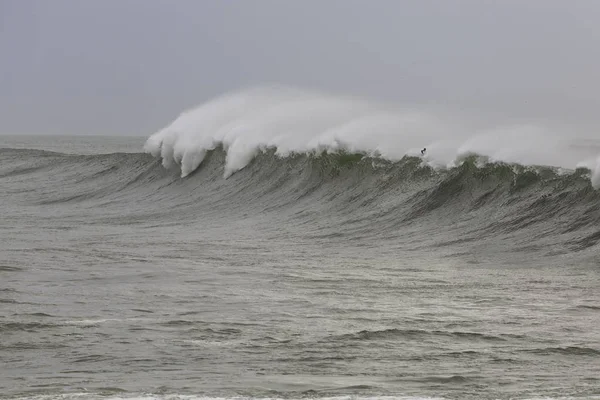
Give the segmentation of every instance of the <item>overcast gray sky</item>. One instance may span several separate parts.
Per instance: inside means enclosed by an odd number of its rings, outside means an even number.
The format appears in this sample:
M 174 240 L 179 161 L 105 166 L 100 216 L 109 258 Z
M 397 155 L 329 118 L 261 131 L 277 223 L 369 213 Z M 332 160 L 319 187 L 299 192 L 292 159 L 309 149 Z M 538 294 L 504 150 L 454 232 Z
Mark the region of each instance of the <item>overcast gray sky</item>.
M 547 118 L 594 124 L 600 122 L 600 0 L 251 0 L 240 1 L 210 0 L 0 0 L 0 133 L 150 134 L 167 124 L 182 111 L 222 93 L 265 83 L 276 83 L 370 97 L 378 100 L 441 106 L 475 112 L 494 112 L 507 118 Z

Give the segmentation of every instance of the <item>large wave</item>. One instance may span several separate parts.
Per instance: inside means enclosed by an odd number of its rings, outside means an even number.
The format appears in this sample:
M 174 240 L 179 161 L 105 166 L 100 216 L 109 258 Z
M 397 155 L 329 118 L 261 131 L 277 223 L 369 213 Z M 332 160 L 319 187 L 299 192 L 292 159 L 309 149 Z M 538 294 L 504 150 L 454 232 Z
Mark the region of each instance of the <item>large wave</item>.
M 592 170 L 591 179 L 592 186 L 600 189 L 600 145 L 584 135 L 571 131 L 565 132 L 553 130 L 541 124 L 527 124 L 500 126 L 475 127 L 466 120 L 421 109 L 380 104 L 349 96 L 338 96 L 283 87 L 268 87 L 251 89 L 221 96 L 196 108 L 183 113 L 169 125 L 149 137 L 145 145 L 145 151 L 162 158 L 164 167 L 180 166 L 182 178 L 187 176 L 201 164 L 209 151 L 222 146 L 226 152 L 224 174 L 226 178 L 247 165 L 262 150 L 274 148 L 278 156 L 286 156 L 292 153 L 313 153 L 343 151 L 381 157 L 395 162 L 407 155 L 419 155 L 422 148 L 428 148 L 423 162 L 435 168 L 446 168 L 458 165 L 470 154 L 484 155 L 491 162 L 499 161 L 529 165 L 555 166 L 571 169 L 583 167 Z
M 88 155 L 72 155 L 27 149 L 0 149 L 0 178 L 7 186 L 6 193 L 0 193 L 0 200 L 9 214 L 21 210 L 24 204 L 38 206 L 46 214 L 49 207 L 57 207 L 54 211 L 119 224 L 149 224 L 154 227 L 177 223 L 187 227 L 204 226 L 220 227 L 245 221 L 265 225 L 268 230 L 282 230 L 309 240 L 358 239 L 390 240 L 419 248 L 452 248 L 461 243 L 484 243 L 497 237 L 511 244 L 508 249 L 538 249 L 551 255 L 571 253 L 592 248 L 600 242 L 600 191 L 593 189 L 590 183 L 591 172 L 587 167 L 565 172 L 559 168 L 520 165 L 515 163 L 493 162 L 481 155 L 465 156 L 456 167 L 439 169 L 423 164 L 421 156 L 406 156 L 396 162 L 341 150 L 333 153 L 293 154 L 282 158 L 274 148 L 260 152 L 240 171 L 227 180 L 221 178 L 224 164 L 230 155 L 220 146 L 208 151 L 200 169 L 181 180 L 178 169 L 168 170 L 149 155 L 120 153 Z

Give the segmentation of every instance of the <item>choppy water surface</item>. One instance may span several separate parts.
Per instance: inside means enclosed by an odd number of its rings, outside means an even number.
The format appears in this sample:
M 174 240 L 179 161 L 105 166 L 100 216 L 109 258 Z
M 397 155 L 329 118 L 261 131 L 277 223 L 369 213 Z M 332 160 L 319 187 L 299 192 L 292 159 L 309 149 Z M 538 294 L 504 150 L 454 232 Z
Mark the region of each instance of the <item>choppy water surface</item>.
M 199 397 L 340 398 L 414 397 L 483 398 L 595 397 L 600 394 L 600 192 L 591 186 L 589 169 L 566 171 L 501 163 L 481 164 L 475 156 L 456 167 L 437 171 L 413 156 L 394 162 L 349 153 L 276 156 L 270 150 L 259 154 L 245 167 L 224 180 L 225 153 L 219 147 L 207 153 L 200 167 L 183 179 L 178 168 L 164 169 L 160 159 L 141 153 L 143 138 L 0 137 L 0 361 L 0 398 L 195 398 Z

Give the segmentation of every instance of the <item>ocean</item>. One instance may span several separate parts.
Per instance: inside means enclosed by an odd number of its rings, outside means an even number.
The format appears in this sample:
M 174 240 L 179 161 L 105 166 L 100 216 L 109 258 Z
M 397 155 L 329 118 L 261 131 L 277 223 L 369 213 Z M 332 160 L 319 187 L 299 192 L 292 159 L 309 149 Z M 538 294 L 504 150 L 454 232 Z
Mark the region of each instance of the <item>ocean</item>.
M 43 136 L 0 136 L 0 399 L 314 399 L 600 399 L 600 197 L 593 163 L 585 165 L 588 155 L 600 154 L 600 142 L 591 140 L 581 149 L 555 147 L 554 155 L 564 155 L 565 165 L 522 162 L 470 148 L 445 166 L 433 140 L 401 150 L 396 158 L 382 152 L 395 147 L 373 128 L 367 137 L 358 135 L 365 122 L 351 123 L 324 136 L 316 108 L 342 119 L 361 110 L 334 99 L 337 114 L 313 98 L 303 117 L 297 117 L 298 102 L 266 112 L 248 106 L 259 100 L 246 94 L 234 98 L 253 118 L 223 111 L 221 99 L 184 114 L 172 124 L 151 137 Z M 389 117 L 370 127 L 390 128 Z M 427 145 L 426 157 L 410 151 Z

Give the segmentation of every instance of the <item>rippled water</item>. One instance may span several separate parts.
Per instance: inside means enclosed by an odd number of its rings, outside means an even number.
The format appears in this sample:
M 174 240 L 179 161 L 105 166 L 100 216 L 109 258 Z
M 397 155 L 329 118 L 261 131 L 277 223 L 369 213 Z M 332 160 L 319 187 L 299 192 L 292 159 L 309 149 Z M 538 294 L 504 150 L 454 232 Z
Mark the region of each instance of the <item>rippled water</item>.
M 299 157 L 279 161 L 266 155 L 225 181 L 222 177 L 221 156 L 217 151 L 204 167 L 183 180 L 176 170 L 164 170 L 151 156 L 138 153 L 144 138 L 0 137 L 0 335 L 0 398 L 192 398 L 207 397 L 332 398 L 430 397 L 453 398 L 592 398 L 600 395 L 600 196 L 585 177 L 540 172 L 511 175 L 503 169 L 454 171 L 442 174 L 401 164 L 374 165 L 353 159 L 312 160 Z

